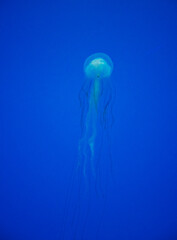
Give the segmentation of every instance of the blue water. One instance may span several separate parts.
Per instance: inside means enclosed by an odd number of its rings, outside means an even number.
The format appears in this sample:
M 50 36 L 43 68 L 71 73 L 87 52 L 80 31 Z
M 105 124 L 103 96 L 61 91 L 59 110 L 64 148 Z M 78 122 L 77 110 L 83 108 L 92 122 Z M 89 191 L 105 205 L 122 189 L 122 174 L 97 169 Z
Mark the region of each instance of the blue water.
M 177 2 L 173 0 L 133 1 L 129 0 L 91 1 L 20 1 L 0 1 L 0 240 L 62 240 L 66 239 L 101 240 L 177 240 L 177 48 Z M 78 159 L 78 147 L 81 130 L 80 124 L 81 112 L 78 95 L 84 80 L 83 64 L 87 56 L 97 52 L 104 52 L 110 56 L 114 64 L 114 69 L 111 77 L 116 93 L 112 106 L 114 119 L 113 124 L 109 129 L 109 140 L 103 136 L 104 147 L 97 149 L 100 166 L 104 173 L 100 179 L 101 186 L 98 192 L 104 192 L 103 196 L 87 186 L 94 186 L 92 175 L 84 180 L 82 173 L 75 171 Z M 83 187 L 79 193 L 76 181 L 78 177 L 82 178 Z M 111 158 L 111 174 L 108 166 Z

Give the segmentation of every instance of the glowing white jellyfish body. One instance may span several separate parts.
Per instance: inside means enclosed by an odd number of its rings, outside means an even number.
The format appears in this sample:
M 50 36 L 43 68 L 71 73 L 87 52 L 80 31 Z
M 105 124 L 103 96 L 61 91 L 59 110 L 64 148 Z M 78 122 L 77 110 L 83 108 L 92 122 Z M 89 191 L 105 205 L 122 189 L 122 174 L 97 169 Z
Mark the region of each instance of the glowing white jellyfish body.
M 83 171 L 84 175 L 87 175 L 87 169 L 91 168 L 94 175 L 95 173 L 95 165 L 94 161 L 95 149 L 95 141 L 97 134 L 97 128 L 99 121 L 106 124 L 106 113 L 110 102 L 111 92 L 111 85 L 110 78 L 113 68 L 113 64 L 109 56 L 103 53 L 97 53 L 92 55 L 87 58 L 84 64 L 84 69 L 86 80 L 81 90 L 80 95 L 82 110 L 81 124 L 82 128 L 82 135 L 80 140 L 79 147 L 80 158 L 79 165 L 83 165 Z
M 110 77 L 113 68 L 113 64 L 110 58 L 105 54 L 101 53 L 96 53 L 98 54 L 94 54 L 87 58 L 84 64 L 84 72 L 85 70 L 86 77 L 93 79 L 100 78 L 105 78 Z

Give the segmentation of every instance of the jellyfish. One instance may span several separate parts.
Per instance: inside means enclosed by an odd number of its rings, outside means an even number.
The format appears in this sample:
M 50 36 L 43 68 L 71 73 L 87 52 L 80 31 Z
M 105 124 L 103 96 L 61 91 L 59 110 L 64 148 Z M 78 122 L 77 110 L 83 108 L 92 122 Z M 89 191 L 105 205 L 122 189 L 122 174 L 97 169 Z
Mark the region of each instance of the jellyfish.
M 84 176 L 87 177 L 90 168 L 93 176 L 96 176 L 94 159 L 95 157 L 95 150 L 97 134 L 99 126 L 100 125 L 106 128 L 108 123 L 109 116 L 108 111 L 111 102 L 112 96 L 112 85 L 110 79 L 111 74 L 113 69 L 113 65 L 112 61 L 109 56 L 103 53 L 97 53 L 92 55 L 87 58 L 84 64 L 84 69 L 86 80 L 81 89 L 80 94 L 80 99 L 82 111 L 81 118 L 81 137 L 79 143 L 79 166 L 83 165 L 82 166 Z
M 95 215 L 91 217 L 96 208 L 98 212 L 97 216 L 102 214 L 104 207 L 100 210 L 96 204 L 100 205 L 100 196 L 103 196 L 103 191 L 101 188 L 100 179 L 98 182 L 98 176 L 103 162 L 100 161 L 99 148 L 101 153 L 103 147 L 102 142 L 102 136 L 104 131 L 106 133 L 113 121 L 112 112 L 112 102 L 114 97 L 114 93 L 110 77 L 113 69 L 113 63 L 109 56 L 103 53 L 97 53 L 88 57 L 85 62 L 84 65 L 85 80 L 80 90 L 79 97 L 81 108 L 81 135 L 78 148 L 79 156 L 73 168 L 73 171 L 71 177 L 71 185 L 68 189 L 65 203 L 63 223 L 60 239 L 84 239 L 86 230 L 92 228 L 87 226 L 92 224 L 95 220 Z M 98 202 L 96 201 L 95 194 L 99 198 Z M 68 227 L 71 231 L 67 231 Z M 108 135 L 105 136 L 108 140 Z M 91 236 L 90 239 L 94 239 Z M 95 238 L 99 240 L 99 237 Z

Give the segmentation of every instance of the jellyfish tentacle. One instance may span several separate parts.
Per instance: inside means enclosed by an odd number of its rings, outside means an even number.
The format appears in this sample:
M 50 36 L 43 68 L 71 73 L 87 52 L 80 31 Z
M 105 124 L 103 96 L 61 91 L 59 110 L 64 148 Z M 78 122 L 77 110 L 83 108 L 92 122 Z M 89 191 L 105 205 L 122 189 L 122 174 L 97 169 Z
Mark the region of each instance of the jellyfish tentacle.
M 93 176 L 95 176 L 95 170 L 94 161 L 94 157 L 95 153 L 94 150 L 95 146 L 94 148 L 95 142 L 95 137 L 93 134 L 93 136 L 89 138 L 89 144 L 91 155 L 90 160 L 91 164 L 91 168 Z

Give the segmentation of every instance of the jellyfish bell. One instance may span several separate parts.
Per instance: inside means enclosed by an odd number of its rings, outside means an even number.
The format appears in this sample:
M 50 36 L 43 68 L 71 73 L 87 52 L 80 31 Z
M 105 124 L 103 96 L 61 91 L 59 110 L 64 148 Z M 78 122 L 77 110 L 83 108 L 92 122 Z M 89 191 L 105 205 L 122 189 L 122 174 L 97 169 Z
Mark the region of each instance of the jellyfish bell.
M 84 64 L 84 70 L 86 77 L 90 79 L 103 78 L 109 78 L 111 74 L 113 69 L 113 65 L 112 61 L 109 56 L 103 53 L 97 53 L 92 55 L 87 58 Z

